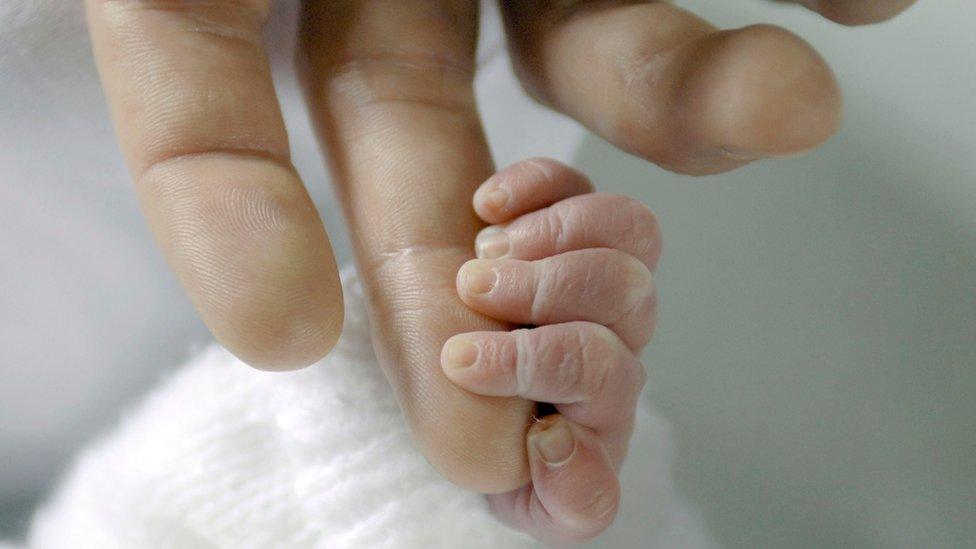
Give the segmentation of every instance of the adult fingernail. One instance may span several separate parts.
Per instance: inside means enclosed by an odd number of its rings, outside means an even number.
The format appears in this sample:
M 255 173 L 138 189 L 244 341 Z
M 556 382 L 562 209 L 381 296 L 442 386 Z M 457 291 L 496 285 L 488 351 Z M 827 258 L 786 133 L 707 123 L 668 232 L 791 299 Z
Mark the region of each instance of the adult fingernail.
M 496 283 L 497 275 L 494 269 L 483 263 L 478 261 L 472 261 L 464 266 L 462 274 L 462 281 L 464 286 L 469 292 L 479 294 L 485 294 L 491 291 Z
M 502 231 L 486 237 L 479 243 L 478 250 L 479 257 L 487 259 L 495 259 L 500 258 L 506 255 L 510 248 L 510 239 L 506 233 Z
M 575 440 L 571 430 L 564 419 L 554 419 L 549 424 L 537 428 L 530 441 L 535 447 L 543 461 L 550 466 L 559 466 L 566 462 L 573 455 L 575 448 Z
M 729 145 L 723 145 L 721 148 L 723 153 L 728 157 L 734 160 L 745 161 L 751 161 L 765 159 L 784 159 L 802 156 L 810 152 L 812 149 L 783 153 L 762 151 Z
M 475 344 L 469 341 L 462 339 L 453 339 L 448 341 L 445 353 L 445 361 L 447 366 L 451 368 L 459 369 L 471 367 L 478 361 L 479 351 Z

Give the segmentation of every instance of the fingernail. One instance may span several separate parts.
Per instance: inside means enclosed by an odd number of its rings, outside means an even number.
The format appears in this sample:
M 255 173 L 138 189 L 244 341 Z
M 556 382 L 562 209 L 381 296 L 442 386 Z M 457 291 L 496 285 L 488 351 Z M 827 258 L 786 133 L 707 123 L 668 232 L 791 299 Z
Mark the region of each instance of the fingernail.
M 531 438 L 532 443 L 545 463 L 550 466 L 558 466 L 569 460 L 575 449 L 575 440 L 569 427 L 563 419 L 555 419 L 547 426 L 538 428 Z
M 502 231 L 486 237 L 479 243 L 478 251 L 479 257 L 487 259 L 495 259 L 503 257 L 508 253 L 510 246 L 510 241 L 508 235 Z
M 507 204 L 509 200 L 509 196 L 508 192 L 499 188 L 497 188 L 485 193 L 484 198 L 485 203 L 494 209 L 498 210 L 504 208 Z
M 764 159 L 787 159 L 802 156 L 814 149 L 809 149 L 786 153 L 765 152 L 746 148 L 742 148 L 730 145 L 723 145 L 721 148 L 723 153 L 730 158 L 741 161 L 752 161 Z
M 763 158 L 763 156 L 755 151 L 728 145 L 723 145 L 721 148 L 723 154 L 728 157 L 734 160 L 749 161 L 757 160 Z
M 464 267 L 462 280 L 465 287 L 469 292 L 480 294 L 485 294 L 491 291 L 496 283 L 497 275 L 493 269 L 486 265 L 478 261 L 471 261 Z
M 445 357 L 446 365 L 451 368 L 460 369 L 471 367 L 476 363 L 479 355 L 479 351 L 476 345 L 469 341 L 462 339 L 453 339 L 448 342 Z

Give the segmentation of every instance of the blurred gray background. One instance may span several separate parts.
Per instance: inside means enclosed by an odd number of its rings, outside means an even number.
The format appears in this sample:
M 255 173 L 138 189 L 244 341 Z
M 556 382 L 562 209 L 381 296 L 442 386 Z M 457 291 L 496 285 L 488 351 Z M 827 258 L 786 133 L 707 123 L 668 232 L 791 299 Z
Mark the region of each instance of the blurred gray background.
M 976 2 L 924 0 L 898 20 L 875 28 L 843 29 L 791 9 L 771 9 L 756 2 L 685 2 L 718 23 L 733 26 L 766 20 L 791 28 L 812 42 L 834 67 L 845 90 L 848 114 L 843 130 L 821 150 L 803 158 L 760 163 L 734 173 L 700 179 L 676 176 L 618 152 L 595 138 L 587 138 L 576 160 L 603 188 L 638 196 L 659 214 L 664 230 L 664 254 L 657 278 L 661 294 L 660 328 L 645 358 L 651 372 L 650 398 L 674 424 L 677 483 L 702 510 L 719 540 L 730 547 L 976 547 L 976 32 Z
M 813 43 L 834 67 L 847 95 L 846 127 L 822 149 L 804 158 L 764 162 L 731 174 L 695 179 L 672 175 L 586 137 L 574 156 L 602 189 L 636 195 L 657 211 L 665 228 L 665 253 L 657 278 L 661 293 L 660 329 L 645 358 L 652 372 L 648 397 L 674 425 L 677 481 L 727 547 L 976 547 L 976 172 L 976 1 L 926 0 L 892 24 L 847 30 L 794 7 L 749 0 L 691 0 L 679 3 L 725 27 L 767 22 L 785 25 Z M 0 3 L 0 72 L 9 77 L 0 87 L 0 216 L 7 226 L 0 239 L 0 537 L 14 535 L 82 443 L 114 422 L 120 411 L 206 340 L 206 333 L 149 240 L 115 147 L 75 2 L 23 2 L 21 9 Z M 342 262 L 349 258 L 345 237 L 286 61 L 276 73 L 297 163 L 330 229 Z M 501 163 L 551 149 L 503 138 L 519 121 L 499 100 L 484 107 Z M 29 11 L 46 3 L 40 16 Z

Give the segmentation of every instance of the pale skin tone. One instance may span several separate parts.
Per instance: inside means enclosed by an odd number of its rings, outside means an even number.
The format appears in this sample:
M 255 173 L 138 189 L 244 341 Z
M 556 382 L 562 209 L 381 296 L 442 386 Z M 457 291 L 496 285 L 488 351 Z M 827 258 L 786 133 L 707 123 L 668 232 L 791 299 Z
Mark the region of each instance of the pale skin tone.
M 488 496 L 490 504 L 501 518 L 543 540 L 555 542 L 576 541 L 596 535 L 613 521 L 620 493 L 616 475 L 625 456 L 634 421 L 637 399 L 646 377 L 638 355 L 653 334 L 657 297 L 652 275 L 661 255 L 661 237 L 656 217 L 644 204 L 625 196 L 595 193 L 587 177 L 553 160 L 531 159 L 507 168 L 492 176 L 475 192 L 474 207 L 481 219 L 491 224 L 479 233 L 474 247 L 478 257 L 463 264 L 456 279 L 457 291 L 465 305 L 491 318 L 531 328 L 502 331 L 477 331 L 452 336 L 442 349 L 441 362 L 446 377 L 472 393 L 495 397 L 515 397 L 554 404 L 555 412 L 531 424 L 526 445 L 531 483 L 515 491 Z
M 604 380 L 619 393 L 632 394 L 640 381 L 635 354 L 651 335 L 654 301 L 650 277 L 660 242 L 650 213 L 631 216 L 640 237 L 620 243 L 596 232 L 604 202 L 623 198 L 592 194 L 584 177 L 550 161 L 534 160 L 496 174 L 476 111 L 472 86 L 478 2 L 438 0 L 307 0 L 303 12 L 299 70 L 306 84 L 308 102 L 346 212 L 368 298 L 377 352 L 420 448 L 435 467 L 454 483 L 487 493 L 498 516 L 544 540 L 571 541 L 591 537 L 607 527 L 616 509 L 616 467 L 624 455 L 634 403 L 584 392 L 596 362 L 633 373 Z M 271 0 L 86 0 L 93 45 L 119 138 L 147 219 L 165 255 L 216 339 L 256 368 L 279 370 L 303 367 L 326 355 L 342 327 L 342 297 L 334 258 L 320 219 L 290 161 L 288 143 L 261 38 Z M 830 69 L 806 43 L 784 29 L 762 25 L 724 32 L 676 6 L 656 2 L 529 0 L 503 3 L 513 62 L 526 89 L 537 101 L 573 117 L 615 145 L 674 171 L 693 174 L 720 173 L 762 158 L 793 155 L 815 148 L 837 130 L 841 116 L 840 92 Z M 800 3 L 842 24 L 872 23 L 893 17 L 914 3 L 910 0 L 807 0 Z M 569 346 L 574 341 L 610 358 L 576 363 L 540 351 L 529 361 L 516 352 L 531 344 L 585 358 Z M 476 368 L 458 370 L 448 363 L 466 337 L 481 350 Z M 562 441 L 571 458 L 546 466 L 536 442 Z M 545 241 L 545 223 L 569 214 L 566 229 L 581 240 Z M 580 391 L 547 382 L 555 363 L 579 373 Z M 479 265 L 499 276 L 489 293 L 472 291 Z M 588 299 L 571 304 L 557 292 L 579 292 L 578 276 L 593 281 Z M 555 402 L 558 413 L 534 424 L 534 401 Z M 505 259 L 486 258 L 502 249 L 500 231 L 511 237 Z M 493 190 L 507 180 L 513 188 L 505 204 Z M 511 383 L 531 368 L 533 384 Z M 527 331 L 510 332 L 518 323 L 539 326 Z

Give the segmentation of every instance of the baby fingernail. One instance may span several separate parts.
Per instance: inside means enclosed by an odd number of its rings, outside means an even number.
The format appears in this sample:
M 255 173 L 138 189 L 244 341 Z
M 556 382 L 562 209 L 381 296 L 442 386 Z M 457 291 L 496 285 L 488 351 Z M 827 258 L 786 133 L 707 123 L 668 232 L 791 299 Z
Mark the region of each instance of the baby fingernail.
M 575 440 L 569 427 L 564 419 L 555 419 L 547 426 L 539 428 L 531 438 L 532 443 L 545 463 L 551 466 L 561 465 L 571 457 L 575 449 Z
M 485 294 L 491 291 L 496 283 L 497 275 L 494 270 L 487 265 L 477 261 L 471 261 L 463 269 L 462 278 L 463 284 L 468 291 L 477 294 Z
M 478 247 L 479 257 L 489 259 L 495 259 L 503 257 L 508 253 L 510 246 L 510 241 L 508 235 L 504 232 L 500 232 L 491 235 L 485 238 L 480 242 Z
M 484 196 L 485 203 L 494 209 L 501 209 L 509 202 L 509 194 L 504 190 L 495 188 L 495 189 L 487 192 Z
M 463 339 L 456 339 L 448 341 L 445 353 L 445 359 L 447 367 L 458 369 L 467 368 L 473 366 L 477 361 L 479 354 L 477 346 L 471 342 Z

